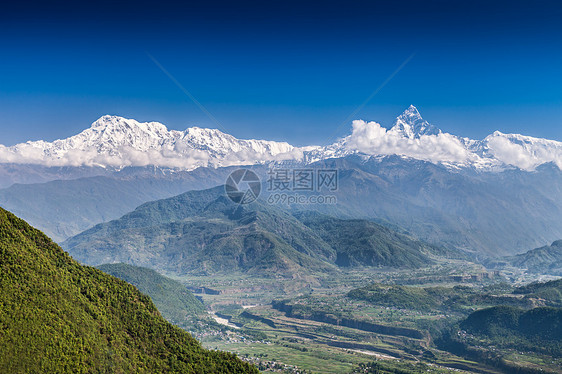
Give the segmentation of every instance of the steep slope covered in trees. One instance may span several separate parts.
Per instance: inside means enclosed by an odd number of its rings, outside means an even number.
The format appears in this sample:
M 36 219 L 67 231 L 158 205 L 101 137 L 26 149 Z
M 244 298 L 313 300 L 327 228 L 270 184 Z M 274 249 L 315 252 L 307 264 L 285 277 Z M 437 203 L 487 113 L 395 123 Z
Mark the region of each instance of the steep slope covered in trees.
M 8 373 L 29 372 L 59 372 L 63 373 L 104 372 L 122 373 L 131 372 L 145 373 L 164 372 L 200 373 L 209 372 L 258 372 L 229 353 L 207 351 L 187 333 L 164 320 L 150 299 L 128 283 L 106 274 L 97 269 L 80 265 L 42 233 L 7 211 L 0 209 L 0 372 Z

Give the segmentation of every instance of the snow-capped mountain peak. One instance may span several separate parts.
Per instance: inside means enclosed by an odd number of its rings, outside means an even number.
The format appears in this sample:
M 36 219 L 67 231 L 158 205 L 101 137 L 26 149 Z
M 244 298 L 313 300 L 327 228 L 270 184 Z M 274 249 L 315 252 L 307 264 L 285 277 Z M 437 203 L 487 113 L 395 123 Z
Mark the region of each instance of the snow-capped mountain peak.
M 106 115 L 101 117 L 92 124 L 90 128 L 93 131 L 87 134 L 94 136 L 97 136 L 93 134 L 100 134 L 104 133 L 109 135 L 112 134 L 125 133 L 133 135 L 134 134 L 138 135 L 143 134 L 149 137 L 165 137 L 169 132 L 166 126 L 158 122 L 139 122 L 133 119 L 127 119 L 122 117 Z
M 394 126 L 389 131 L 402 135 L 408 138 L 418 138 L 423 135 L 437 135 L 441 133 L 441 130 L 435 126 L 424 120 L 415 106 L 411 105 L 395 120 Z
M 74 149 L 84 147 L 93 147 L 103 150 L 108 150 L 112 148 L 126 146 L 141 150 L 146 150 L 157 147 L 164 142 L 177 138 L 180 132 L 174 130 L 170 131 L 162 124 L 158 122 L 139 122 L 133 119 L 127 119 L 122 117 L 106 115 L 101 117 L 92 124 L 90 128 L 83 131 L 81 133 L 66 139 L 54 141 L 64 149 Z
M 60 139 L 53 142 L 31 141 L 10 147 L 0 146 L 0 163 L 20 163 L 39 164 L 49 166 L 96 166 L 120 168 L 128 166 L 144 166 L 151 165 L 188 170 L 202 166 L 222 166 L 257 163 L 280 159 L 294 158 L 299 155 L 289 143 L 260 140 L 241 140 L 215 129 L 208 129 L 196 127 L 189 128 L 184 131 L 168 130 L 165 125 L 158 122 L 142 122 L 117 116 L 105 115 L 96 120 L 91 126 L 80 133 L 65 139 Z
M 496 131 L 483 140 L 474 140 L 467 138 L 462 138 L 442 131 L 422 118 L 415 106 L 411 106 L 395 120 L 393 128 L 387 130 L 376 122 L 354 121 L 352 134 L 344 139 L 341 143 L 349 152 L 355 152 L 371 155 L 398 155 L 445 165 L 456 168 L 462 168 L 469 167 L 482 170 L 501 170 L 515 167 L 525 170 L 533 170 L 541 164 L 552 162 L 562 169 L 562 143 L 553 140 L 541 139 L 515 134 L 506 134 Z M 343 153 L 331 150 L 331 154 Z
M 505 134 L 499 131 L 496 131 L 480 142 L 486 155 L 507 164 L 526 170 L 534 170 L 538 165 L 553 162 L 562 170 L 562 142 L 517 134 Z
M 357 153 L 366 157 L 375 156 L 397 155 L 421 160 L 456 168 L 468 167 L 483 170 L 499 170 L 515 167 L 526 170 L 532 170 L 542 164 L 552 162 L 562 169 L 562 143 L 555 141 L 496 131 L 481 141 L 463 138 L 442 131 L 422 118 L 415 106 L 409 106 L 395 121 L 392 127 L 388 130 L 375 122 L 353 121 L 351 134 L 326 146 L 295 147 L 285 142 L 240 139 L 216 129 L 190 127 L 184 131 L 168 130 L 164 124 L 157 122 L 142 122 L 117 116 L 103 115 L 88 128 L 76 135 L 51 142 L 41 141 L 30 141 L 9 147 L 0 145 L 0 163 L 33 164 L 47 166 L 94 166 L 119 169 L 128 166 L 155 166 L 174 169 L 189 170 L 202 166 L 213 166 L 247 165 L 288 160 L 309 163 L 328 158 L 337 158 Z

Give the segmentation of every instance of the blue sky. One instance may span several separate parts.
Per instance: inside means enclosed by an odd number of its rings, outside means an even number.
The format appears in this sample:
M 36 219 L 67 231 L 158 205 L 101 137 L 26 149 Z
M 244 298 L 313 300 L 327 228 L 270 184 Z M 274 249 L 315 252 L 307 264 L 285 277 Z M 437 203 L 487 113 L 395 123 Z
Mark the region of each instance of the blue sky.
M 554 1 L 469 2 L 451 1 L 396 2 L 328 1 L 320 3 L 272 0 L 263 2 L 152 3 L 148 2 L 75 4 L 71 6 L 62 3 L 10 5 L 0 15 L 0 144 L 10 145 L 30 139 L 52 140 L 76 134 L 103 114 L 115 114 L 143 121 L 153 120 L 165 123 L 169 128 L 184 129 L 189 126 L 218 127 L 150 60 L 149 53 L 219 121 L 220 129 L 241 138 L 262 138 L 287 141 L 295 145 L 326 144 L 350 131 L 348 116 L 410 56 L 414 56 L 353 118 L 378 121 L 386 126 L 410 104 L 416 105 L 424 117 L 447 132 L 479 139 L 496 130 L 562 140 L 562 4 Z

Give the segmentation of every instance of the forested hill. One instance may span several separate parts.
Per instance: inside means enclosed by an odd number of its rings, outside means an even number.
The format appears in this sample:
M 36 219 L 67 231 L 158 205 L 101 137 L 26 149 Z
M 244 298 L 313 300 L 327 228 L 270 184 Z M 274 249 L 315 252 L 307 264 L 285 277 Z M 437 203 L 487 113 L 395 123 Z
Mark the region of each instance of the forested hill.
M 201 302 L 188 290 L 186 286 L 170 278 L 166 277 L 151 269 L 122 263 L 116 263 L 114 264 L 105 264 L 97 267 L 102 271 L 125 281 L 135 286 L 142 292 L 150 297 L 161 313 L 167 320 L 180 327 L 189 328 L 189 321 L 205 314 L 205 308 Z
M 181 373 L 257 373 L 256 369 L 238 359 L 232 354 L 205 350 L 186 332 L 165 321 L 149 298 L 138 291 L 134 286 L 104 273 L 97 269 L 80 265 L 42 233 L 7 211 L 0 208 L 0 349 L 0 373 L 36 372 L 81 373 L 87 372 L 138 373 L 173 372 Z

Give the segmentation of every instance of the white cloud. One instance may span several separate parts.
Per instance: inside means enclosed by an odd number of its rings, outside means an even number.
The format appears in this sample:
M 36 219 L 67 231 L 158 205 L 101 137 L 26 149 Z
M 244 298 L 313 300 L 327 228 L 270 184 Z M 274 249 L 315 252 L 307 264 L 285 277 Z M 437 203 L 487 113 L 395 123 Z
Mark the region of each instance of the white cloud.
M 109 152 L 100 152 L 94 147 L 83 147 L 79 149 L 69 149 L 52 156 L 48 152 L 32 143 L 19 144 L 14 147 L 6 147 L 0 144 L 0 163 L 35 164 L 52 167 L 57 166 L 102 166 L 109 167 L 144 166 L 153 165 L 162 167 L 183 169 L 187 170 L 202 166 L 224 166 L 253 164 L 261 162 L 303 159 L 303 152 L 297 148 L 284 152 L 276 153 L 264 151 L 258 151 L 251 149 L 243 149 L 237 152 L 228 152 L 224 155 L 217 154 L 213 156 L 207 151 L 194 149 L 187 145 L 179 142 L 171 146 L 165 146 L 144 150 L 139 150 L 129 146 L 122 146 L 114 148 Z
M 120 168 L 130 166 L 156 166 L 189 170 L 202 166 L 221 166 L 244 165 L 274 161 L 301 160 L 318 160 L 330 157 L 341 157 L 356 151 L 371 155 L 400 155 L 430 162 L 471 165 L 482 169 L 501 168 L 506 164 L 515 166 L 525 170 L 532 170 L 545 162 L 554 162 L 562 170 L 562 143 L 554 141 L 512 134 L 508 135 L 496 132 L 482 141 L 474 141 L 459 138 L 447 133 L 440 133 L 433 135 L 409 136 L 399 129 L 386 130 L 378 122 L 353 121 L 351 135 L 327 147 L 312 147 L 296 148 L 286 143 L 257 140 L 240 140 L 217 130 L 194 128 L 181 132 L 167 130 L 164 125 L 152 123 L 142 123 L 117 117 L 102 117 L 92 127 L 72 137 L 50 143 L 42 141 L 22 143 L 11 147 L 0 146 L 0 163 L 34 164 L 48 166 L 96 166 Z
M 111 153 L 100 153 L 93 147 L 82 149 L 70 149 L 55 157 L 51 157 L 42 150 L 27 143 L 19 145 L 15 148 L 10 148 L 0 145 L 0 163 L 37 164 L 47 166 L 107 166 L 112 167 L 156 165 L 164 167 L 189 169 L 207 164 L 209 160 L 209 155 L 203 151 L 191 149 L 180 153 L 168 148 L 146 150 L 142 151 L 129 147 L 123 146 L 116 149 Z
M 389 155 L 396 154 L 428 161 L 435 163 L 440 162 L 464 162 L 476 156 L 468 151 L 460 141 L 455 136 L 445 133 L 441 133 L 437 135 L 423 135 L 418 138 L 407 138 L 398 133 L 392 131 L 388 131 L 379 124 L 375 122 L 367 122 L 360 120 L 355 120 L 353 124 L 352 134 L 348 138 L 347 146 L 353 149 L 364 153 L 376 155 Z
M 104 116 L 94 123 L 91 128 L 67 139 L 57 140 L 52 143 L 41 141 L 23 143 L 10 147 L 0 146 L 0 163 L 36 164 L 47 166 L 103 166 L 111 167 L 144 166 L 151 165 L 188 170 L 203 166 L 224 166 L 250 164 L 269 161 L 302 158 L 302 152 L 286 143 L 256 140 L 240 140 L 217 130 L 194 128 L 181 132 L 173 130 L 169 132 L 164 125 L 157 123 L 143 123 L 118 117 Z
M 497 159 L 507 164 L 515 166 L 525 170 L 533 170 L 539 165 L 550 162 L 554 162 L 558 167 L 562 169 L 562 143 L 550 140 L 534 138 L 520 135 L 506 135 L 496 131 L 494 134 L 486 138 L 485 141 L 492 155 Z

